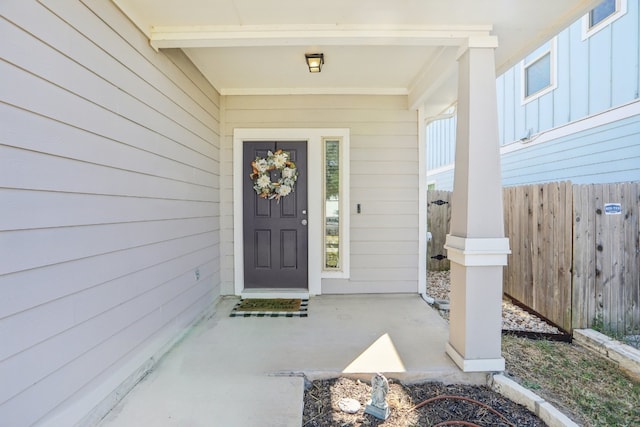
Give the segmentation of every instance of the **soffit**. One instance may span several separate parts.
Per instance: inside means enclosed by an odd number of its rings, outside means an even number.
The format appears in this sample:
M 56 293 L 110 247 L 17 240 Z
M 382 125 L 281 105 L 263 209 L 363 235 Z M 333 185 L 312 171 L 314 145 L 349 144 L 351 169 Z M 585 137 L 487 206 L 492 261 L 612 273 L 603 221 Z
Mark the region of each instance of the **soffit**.
M 456 58 L 458 49 L 470 40 L 489 45 L 497 39 L 496 72 L 502 72 L 592 8 L 599 0 L 319 0 L 113 0 L 148 37 L 156 49 L 181 48 L 221 94 L 283 94 L 306 93 L 329 94 L 398 94 L 407 96 L 409 106 L 413 108 L 424 105 L 429 112 L 440 111 L 456 100 Z M 304 52 L 321 52 L 325 54 L 325 64 L 320 74 L 309 73 L 304 62 Z

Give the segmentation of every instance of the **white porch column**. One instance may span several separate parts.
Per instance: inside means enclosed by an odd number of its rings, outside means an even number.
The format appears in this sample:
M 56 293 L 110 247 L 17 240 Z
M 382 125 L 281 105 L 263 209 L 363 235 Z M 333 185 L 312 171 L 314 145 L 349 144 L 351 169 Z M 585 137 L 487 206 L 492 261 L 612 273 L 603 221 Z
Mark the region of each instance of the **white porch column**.
M 504 360 L 501 355 L 501 312 L 503 267 L 506 263 L 509 245 L 504 233 L 496 91 L 494 48 L 498 46 L 494 36 L 477 40 L 473 39 L 462 49 L 458 59 L 459 65 L 457 135 L 455 161 L 454 189 L 452 197 L 451 227 L 445 246 L 451 263 L 450 336 L 446 352 L 463 371 L 504 371 Z

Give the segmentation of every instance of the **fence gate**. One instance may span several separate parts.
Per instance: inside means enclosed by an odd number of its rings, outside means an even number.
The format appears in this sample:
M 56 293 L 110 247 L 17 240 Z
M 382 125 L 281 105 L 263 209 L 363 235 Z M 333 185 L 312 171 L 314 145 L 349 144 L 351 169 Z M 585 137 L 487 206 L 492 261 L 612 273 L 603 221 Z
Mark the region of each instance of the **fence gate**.
M 639 232 L 640 183 L 620 183 L 616 184 L 575 185 L 573 190 L 575 218 L 573 231 L 574 247 L 573 296 L 573 328 L 583 328 L 592 326 L 595 321 L 601 323 L 605 328 L 622 334 L 637 333 L 640 329 L 640 252 Z
M 503 277 L 504 293 L 534 310 L 566 331 L 571 331 L 571 308 L 572 286 L 571 280 L 572 258 L 572 194 L 570 181 L 510 187 L 503 189 L 505 224 L 505 233 L 509 240 L 512 253 L 508 257 L 508 264 L 505 268 Z
M 428 242 L 427 255 L 427 269 L 431 271 L 441 271 L 448 270 L 450 266 L 449 261 L 446 256 L 446 252 L 444 248 L 446 236 L 450 228 L 450 203 L 452 193 L 448 191 L 434 190 L 430 190 L 427 194 L 427 230 L 432 233 L 432 239 Z

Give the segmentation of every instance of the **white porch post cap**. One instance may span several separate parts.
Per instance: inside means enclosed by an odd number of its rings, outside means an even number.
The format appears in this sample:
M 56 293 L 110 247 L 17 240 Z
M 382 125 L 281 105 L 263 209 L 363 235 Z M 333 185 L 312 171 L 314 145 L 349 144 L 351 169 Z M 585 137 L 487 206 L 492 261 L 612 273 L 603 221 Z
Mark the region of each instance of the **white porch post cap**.
M 485 35 L 487 36 L 479 36 L 469 37 L 465 39 L 463 43 L 461 43 L 457 53 L 457 59 L 459 59 L 465 52 L 471 48 L 497 48 L 499 45 L 497 36 Z
M 511 253 L 508 238 L 467 238 L 459 237 L 448 234 L 446 237 L 445 247 L 449 260 L 458 264 L 466 266 L 492 266 L 507 265 L 507 255 Z

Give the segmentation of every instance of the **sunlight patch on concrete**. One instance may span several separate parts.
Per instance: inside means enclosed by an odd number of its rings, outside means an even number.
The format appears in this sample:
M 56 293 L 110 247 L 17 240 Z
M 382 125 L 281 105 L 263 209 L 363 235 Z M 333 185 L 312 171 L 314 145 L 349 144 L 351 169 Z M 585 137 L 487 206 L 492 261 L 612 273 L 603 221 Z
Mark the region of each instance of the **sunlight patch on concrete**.
M 392 340 L 388 333 L 380 337 L 347 366 L 342 373 L 364 373 L 387 372 L 406 372 L 405 366 L 400 357 Z

